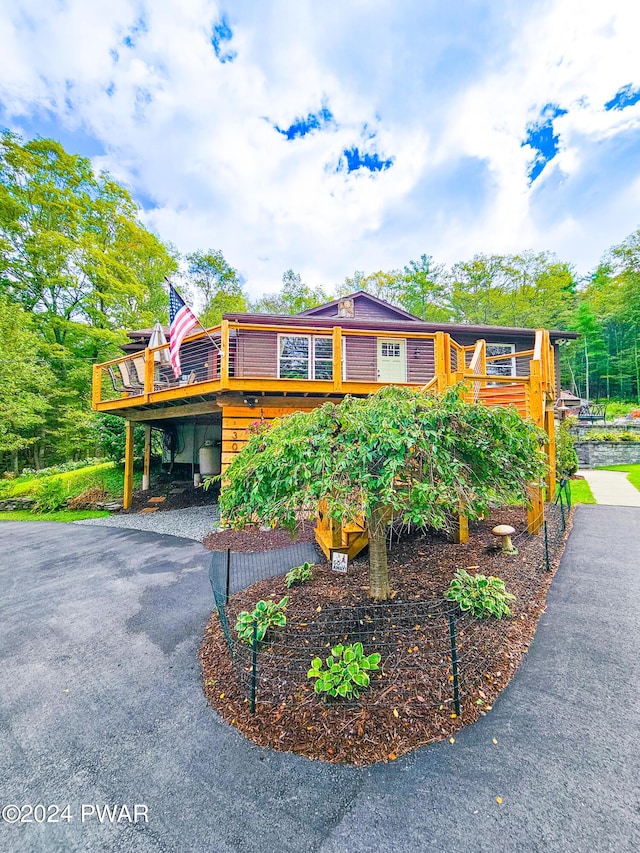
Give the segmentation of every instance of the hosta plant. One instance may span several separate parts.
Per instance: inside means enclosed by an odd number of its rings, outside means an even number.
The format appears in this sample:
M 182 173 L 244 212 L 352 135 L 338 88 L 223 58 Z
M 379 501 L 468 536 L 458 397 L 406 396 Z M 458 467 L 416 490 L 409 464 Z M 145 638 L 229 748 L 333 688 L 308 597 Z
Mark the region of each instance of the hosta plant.
M 330 656 L 326 658 L 326 669 L 320 657 L 313 658 L 307 677 L 317 679 L 314 688 L 316 693 L 326 693 L 329 697 L 350 699 L 358 697 L 361 689 L 365 689 L 369 686 L 370 680 L 369 672 L 377 670 L 382 655 L 375 653 L 365 656 L 361 642 L 350 645 L 344 646 L 340 644 L 332 648 Z
M 262 600 L 258 601 L 253 611 L 243 611 L 238 614 L 235 629 L 240 639 L 251 645 L 253 641 L 253 623 L 257 622 L 257 640 L 261 641 L 272 627 L 282 627 L 286 625 L 286 616 L 284 612 L 288 602 L 288 596 L 286 596 L 278 603 L 268 600 Z
M 497 618 L 511 614 L 507 601 L 515 600 L 515 596 L 506 591 L 504 581 L 497 577 L 478 574 L 472 576 L 463 569 L 458 569 L 455 574 L 446 593 L 447 599 L 457 601 L 462 611 L 470 611 L 472 615 L 481 618 L 487 616 L 493 616 Z
M 292 568 L 285 576 L 285 581 L 288 588 L 289 588 L 295 584 L 301 584 L 311 579 L 312 577 L 311 563 L 305 562 L 304 564 Z

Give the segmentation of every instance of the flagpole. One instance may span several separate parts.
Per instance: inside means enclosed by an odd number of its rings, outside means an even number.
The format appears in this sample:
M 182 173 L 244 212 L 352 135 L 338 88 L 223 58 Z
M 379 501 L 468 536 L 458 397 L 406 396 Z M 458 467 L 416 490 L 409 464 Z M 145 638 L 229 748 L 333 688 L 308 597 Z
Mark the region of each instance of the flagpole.
M 198 324 L 205 333 L 211 342 L 218 350 L 221 356 L 223 352 L 221 347 L 219 343 L 210 335 L 208 331 L 203 325 L 199 319 L 195 314 L 193 314 Z M 168 285 L 173 288 L 174 291 L 180 295 L 176 288 L 172 284 L 166 275 L 164 278 Z

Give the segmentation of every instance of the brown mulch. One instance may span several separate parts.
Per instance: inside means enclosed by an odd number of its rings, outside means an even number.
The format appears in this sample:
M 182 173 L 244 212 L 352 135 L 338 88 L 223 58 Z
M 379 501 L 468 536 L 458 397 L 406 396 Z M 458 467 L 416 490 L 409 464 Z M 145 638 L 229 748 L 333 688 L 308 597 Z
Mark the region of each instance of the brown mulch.
M 157 512 L 189 508 L 194 506 L 215 505 L 217 501 L 217 494 L 215 490 L 206 490 L 201 486 L 196 488 L 191 481 L 155 480 L 151 482 L 151 487 L 147 492 L 139 490 L 133 493 L 131 507 L 127 510 L 122 510 L 123 514 L 135 514 L 146 508 L 155 507 Z M 151 498 L 165 498 L 159 502 L 151 502 Z
M 495 509 L 486 520 L 470 525 L 470 543 L 455 546 L 438 534 L 408 534 L 393 542 L 390 552 L 390 577 L 396 595 L 393 601 L 425 610 L 428 601 L 442 598 L 457 567 L 503 578 L 508 591 L 516 595 L 509 618 L 476 620 L 465 616 L 458 621 L 458 641 L 463 672 L 460 717 L 452 710 L 450 670 L 446 631 L 436 635 L 433 621 L 407 626 L 389 624 L 379 630 L 375 646 L 384 652 L 380 670 L 358 702 L 324 701 L 313 692 L 313 684 L 304 675 L 287 673 L 282 648 L 275 646 L 261 653 L 256 715 L 251 715 L 246 690 L 240 684 L 216 612 L 212 614 L 200 650 L 204 690 L 210 704 L 228 722 L 257 744 L 326 761 L 359 765 L 391 760 L 424 744 L 448 738 L 491 710 L 494 700 L 512 678 L 533 637 L 539 617 L 544 612 L 546 595 L 569 532 L 554 537 L 552 571 L 545 572 L 542 536 L 526 537 L 526 512 L 520 508 Z M 335 575 L 326 564 L 315 566 L 312 582 L 287 590 L 282 576 L 261 581 L 231 597 L 227 617 L 232 630 L 239 611 L 252 609 L 258 599 L 272 598 L 277 601 L 288 593 L 287 630 L 308 632 L 321 621 L 332 619 L 331 608 L 367 604 L 367 558 L 354 559 L 347 575 Z M 515 526 L 518 555 L 507 557 L 498 552 L 491 530 L 499 522 Z M 433 664 L 442 651 L 438 667 Z
M 236 552 L 259 552 L 281 548 L 297 543 L 310 542 L 315 542 L 314 527 L 315 523 L 310 521 L 303 523 L 293 536 L 286 530 L 282 528 L 263 530 L 257 527 L 248 527 L 242 530 L 224 529 L 207 535 L 203 540 L 204 546 L 213 551 L 221 551 L 229 549 Z

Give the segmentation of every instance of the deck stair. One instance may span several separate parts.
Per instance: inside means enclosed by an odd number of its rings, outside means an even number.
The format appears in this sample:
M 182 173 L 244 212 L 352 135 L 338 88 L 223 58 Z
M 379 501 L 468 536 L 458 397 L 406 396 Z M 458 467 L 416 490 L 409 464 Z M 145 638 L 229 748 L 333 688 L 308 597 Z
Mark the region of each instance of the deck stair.
M 332 551 L 339 551 L 347 554 L 350 560 L 359 554 L 368 544 L 368 536 L 366 528 L 366 521 L 362 515 L 349 522 L 343 524 L 338 520 L 330 518 L 327 513 L 327 506 L 324 500 L 319 507 L 315 532 L 315 537 L 318 544 L 327 558 L 331 559 Z

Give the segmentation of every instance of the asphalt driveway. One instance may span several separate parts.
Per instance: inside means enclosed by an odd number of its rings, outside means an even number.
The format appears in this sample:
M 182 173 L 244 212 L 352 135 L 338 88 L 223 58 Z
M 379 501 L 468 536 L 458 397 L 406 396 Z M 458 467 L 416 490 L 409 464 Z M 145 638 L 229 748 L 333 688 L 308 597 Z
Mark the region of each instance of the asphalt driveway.
M 137 531 L 50 524 L 0 522 L 0 690 L 0 804 L 43 804 L 58 822 L 1 824 L 0 851 L 55 851 L 332 851 L 634 851 L 640 848 L 640 717 L 638 648 L 640 644 L 640 509 L 595 506 L 578 509 L 574 530 L 531 650 L 513 681 L 487 716 L 449 742 L 425 748 L 394 763 L 361 770 L 334 766 L 256 748 L 215 716 L 201 693 L 197 648 L 213 602 L 207 579 L 208 552 L 196 542 Z M 95 812 L 106 805 L 118 806 L 113 823 Z

